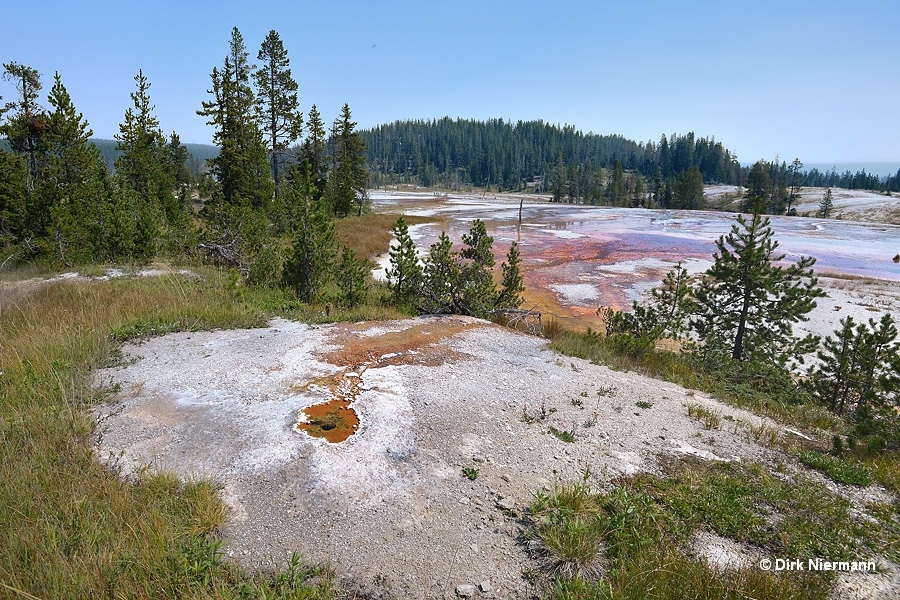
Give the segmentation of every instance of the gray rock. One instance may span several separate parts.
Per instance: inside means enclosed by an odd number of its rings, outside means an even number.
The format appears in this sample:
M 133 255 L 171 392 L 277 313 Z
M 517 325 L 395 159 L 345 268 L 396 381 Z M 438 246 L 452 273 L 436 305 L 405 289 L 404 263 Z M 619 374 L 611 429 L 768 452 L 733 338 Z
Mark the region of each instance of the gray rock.
M 504 510 L 515 510 L 515 504 L 512 499 L 508 497 L 505 497 L 500 499 L 497 503 L 498 507 Z
M 483 593 L 487 593 L 491 592 L 492 588 L 492 587 L 489 581 L 485 580 L 486 581 L 482 581 L 478 586 L 478 589 Z
M 458 597 L 463 598 L 471 598 L 475 596 L 476 590 L 476 586 L 469 584 L 461 584 L 456 586 L 455 590 Z

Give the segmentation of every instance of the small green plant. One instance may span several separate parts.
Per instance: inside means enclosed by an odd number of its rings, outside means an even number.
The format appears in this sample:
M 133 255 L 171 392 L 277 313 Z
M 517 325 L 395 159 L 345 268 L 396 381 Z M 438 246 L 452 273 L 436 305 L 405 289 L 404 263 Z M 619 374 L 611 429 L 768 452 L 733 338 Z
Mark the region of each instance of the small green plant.
M 571 398 L 571 403 L 574 407 L 581 408 L 583 409 L 584 405 L 583 400 L 582 400 L 578 398 Z
M 618 389 L 616 386 L 600 386 L 597 390 L 598 397 L 600 398 L 613 396 L 617 393 Z
M 636 402 L 636 406 L 643 409 L 649 409 L 653 407 L 653 405 L 650 401 L 640 401 Z
M 849 462 L 839 457 L 834 457 L 812 450 L 800 451 L 799 458 L 804 465 L 822 472 L 834 481 L 840 483 L 845 483 L 865 487 L 872 483 L 872 475 L 870 470 L 862 464 Z
M 553 435 L 562 441 L 568 443 L 573 443 L 576 439 L 574 433 L 574 428 L 571 432 L 563 430 L 560 430 L 550 425 L 549 429 L 549 433 Z
M 474 481 L 478 476 L 479 471 L 476 467 L 467 466 L 462 468 L 462 474 L 468 479 Z
M 720 428 L 721 424 L 721 413 L 698 404 L 692 404 L 687 406 L 688 415 L 701 422 L 707 430 L 716 429 Z

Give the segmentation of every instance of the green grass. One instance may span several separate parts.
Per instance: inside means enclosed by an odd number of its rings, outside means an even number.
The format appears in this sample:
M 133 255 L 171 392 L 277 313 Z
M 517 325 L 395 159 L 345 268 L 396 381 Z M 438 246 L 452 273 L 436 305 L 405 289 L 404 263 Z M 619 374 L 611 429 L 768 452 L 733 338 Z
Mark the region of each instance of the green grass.
M 608 525 L 599 509 L 596 498 L 584 482 L 577 482 L 570 485 L 557 485 L 547 494 L 537 493 L 531 507 L 533 533 L 540 542 L 546 556 L 550 572 L 555 575 L 570 577 L 587 575 L 592 577 L 599 573 L 601 553 L 601 541 L 607 533 Z
M 799 455 L 801 462 L 808 467 L 821 471 L 834 481 L 840 483 L 844 483 L 866 487 L 872 483 L 872 473 L 867 467 L 859 463 L 850 462 L 839 457 L 830 456 L 813 450 L 802 450 Z
M 773 475 L 760 466 L 671 459 L 667 464 L 667 478 L 645 473 L 613 482 L 617 484 L 605 493 L 592 493 L 584 481 L 555 485 L 551 492 L 537 494 L 531 509 L 530 533 L 541 541 L 542 550 L 547 556 L 543 579 L 549 599 L 591 599 L 684 598 L 687 590 L 692 598 L 795 598 L 809 599 L 826 597 L 835 581 L 832 572 L 787 572 L 776 575 L 752 565 L 720 572 L 683 550 L 695 531 L 707 531 L 757 548 L 761 556 L 804 559 L 818 557 L 830 560 L 853 560 L 883 554 L 890 558 L 900 553 L 900 509 L 892 504 L 869 506 L 878 526 L 851 513 L 849 502 L 829 492 L 824 486 L 798 475 L 791 480 Z
M 4 532 L 0 550 L 0 579 L 9 593 L 47 598 L 130 597 L 142 598 L 333 597 L 331 577 L 324 571 L 300 564 L 273 577 L 253 576 L 220 562 L 215 532 L 225 516 L 217 490 L 208 482 L 184 483 L 172 476 L 146 474 L 127 484 L 97 461 L 89 441 L 94 425 L 86 409 L 100 397 L 90 384 L 90 372 L 109 361 L 122 338 L 173 331 L 262 325 L 271 314 L 267 305 L 290 305 L 289 298 L 272 290 L 234 288 L 222 272 L 202 268 L 203 279 L 191 282 L 177 275 L 112 281 L 60 281 L 0 297 L 0 412 L 0 528 Z
M 558 429 L 552 426 L 551 425 L 548 429 L 550 434 L 564 442 L 569 443 L 573 443 L 577 440 L 573 432 Z
M 470 480 L 474 480 L 477 479 L 479 471 L 477 468 L 469 466 L 462 468 L 462 472 L 463 476 Z
M 694 418 L 702 423 L 707 430 L 720 429 L 722 416 L 720 412 L 706 407 L 699 404 L 692 404 L 687 406 L 687 411 L 689 416 Z
M 809 481 L 796 482 L 797 489 L 771 476 L 758 467 L 736 467 L 716 464 L 697 470 L 696 466 L 670 465 L 674 471 L 668 479 L 645 474 L 623 480 L 605 494 L 591 491 L 584 480 L 568 484 L 556 484 L 551 492 L 537 494 L 530 511 L 529 533 L 538 540 L 545 559 L 542 579 L 547 597 L 554 600 L 589 599 L 738 599 L 819 599 L 827 596 L 834 579 L 823 573 L 794 572 L 777 575 L 752 566 L 721 572 L 684 552 L 685 542 L 694 530 L 710 530 L 726 537 L 758 545 L 763 553 L 773 556 L 842 556 L 851 551 L 860 552 L 857 536 L 872 532 L 854 520 L 845 503 Z M 781 520 L 772 521 L 772 511 L 778 511 Z

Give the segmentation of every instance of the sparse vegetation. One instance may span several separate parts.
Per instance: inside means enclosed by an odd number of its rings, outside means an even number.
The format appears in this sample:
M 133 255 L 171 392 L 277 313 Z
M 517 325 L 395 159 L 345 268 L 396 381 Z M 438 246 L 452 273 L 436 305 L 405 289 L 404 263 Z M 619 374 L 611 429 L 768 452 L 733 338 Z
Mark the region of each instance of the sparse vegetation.
M 573 431 L 568 431 L 557 429 L 556 427 L 550 426 L 548 430 L 550 434 L 564 442 L 568 443 L 572 443 L 576 441 L 576 438 Z
M 554 485 L 549 493 L 537 493 L 531 508 L 531 530 L 546 558 L 542 580 L 550 598 L 683 598 L 686 589 L 696 598 L 792 598 L 810 599 L 826 597 L 834 581 L 829 572 L 789 572 L 778 576 L 757 567 L 753 558 L 745 565 L 723 571 L 683 553 L 683 543 L 697 531 L 710 531 L 736 542 L 752 544 L 770 556 L 829 557 L 848 560 L 871 551 L 866 545 L 896 540 L 896 526 L 889 510 L 877 509 L 882 526 L 876 527 L 852 515 L 848 502 L 835 496 L 822 486 L 801 477 L 789 482 L 771 475 L 760 466 L 676 461 L 669 464 L 669 478 L 644 474 L 616 481 L 613 489 L 599 495 L 588 488 L 586 480 Z
M 850 462 L 839 457 L 830 456 L 813 450 L 805 450 L 800 452 L 799 458 L 803 464 L 826 474 L 833 480 L 839 483 L 846 483 L 864 487 L 869 485 L 872 481 L 871 471 L 862 464 Z
M 477 468 L 471 466 L 467 466 L 462 468 L 462 472 L 463 476 L 470 480 L 474 481 L 478 477 L 479 471 Z
M 687 406 L 687 411 L 688 415 L 696 419 L 702 423 L 707 430 L 716 429 L 720 428 L 722 416 L 720 412 L 709 408 L 699 404 L 692 404 Z

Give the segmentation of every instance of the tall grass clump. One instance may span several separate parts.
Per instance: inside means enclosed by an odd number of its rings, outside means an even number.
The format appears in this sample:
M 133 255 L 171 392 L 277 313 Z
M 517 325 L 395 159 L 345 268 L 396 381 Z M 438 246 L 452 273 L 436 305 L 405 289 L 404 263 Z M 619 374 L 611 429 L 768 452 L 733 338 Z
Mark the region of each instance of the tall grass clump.
M 106 363 L 122 338 L 181 330 L 262 325 L 268 314 L 258 306 L 262 292 L 235 293 L 222 272 L 207 270 L 200 279 L 188 280 L 178 275 L 105 281 L 61 281 L 36 285 L 27 292 L 0 296 L 0 528 L 4 532 L 0 544 L 0 577 L 5 595 L 46 598 L 114 598 L 237 597 L 242 588 L 255 597 L 273 597 L 273 580 L 251 576 L 221 563 L 213 534 L 225 515 L 215 487 L 209 482 L 186 483 L 166 474 L 144 474 L 127 484 L 97 461 L 90 440 L 94 425 L 87 409 L 103 395 L 91 387 L 90 371 Z

